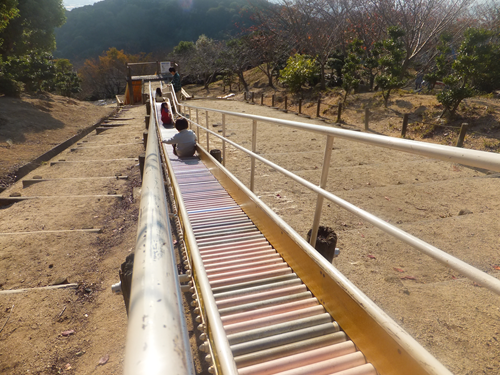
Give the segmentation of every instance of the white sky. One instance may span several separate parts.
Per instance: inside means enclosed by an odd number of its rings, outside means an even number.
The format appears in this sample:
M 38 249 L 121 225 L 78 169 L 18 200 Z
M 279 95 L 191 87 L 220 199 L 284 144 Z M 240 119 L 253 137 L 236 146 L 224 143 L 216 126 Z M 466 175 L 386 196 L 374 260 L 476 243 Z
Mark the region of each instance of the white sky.
M 87 5 L 91 5 L 101 0 L 63 0 L 63 4 L 64 6 L 67 10 L 71 10 L 71 9 Z

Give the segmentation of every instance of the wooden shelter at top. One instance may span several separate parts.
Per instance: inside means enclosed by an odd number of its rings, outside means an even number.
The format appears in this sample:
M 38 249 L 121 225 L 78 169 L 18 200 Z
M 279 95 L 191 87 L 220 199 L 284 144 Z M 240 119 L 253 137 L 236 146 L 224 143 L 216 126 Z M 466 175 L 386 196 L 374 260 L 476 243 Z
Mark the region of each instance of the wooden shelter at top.
M 155 62 L 127 63 L 127 83 L 124 100 L 124 104 L 144 103 L 144 91 L 143 87 L 145 82 L 160 81 L 171 80 L 171 75 L 167 69 L 175 64 L 168 62 L 161 62 L 157 61 Z M 132 75 L 132 67 L 136 66 L 151 66 L 155 67 L 155 73 L 147 75 Z

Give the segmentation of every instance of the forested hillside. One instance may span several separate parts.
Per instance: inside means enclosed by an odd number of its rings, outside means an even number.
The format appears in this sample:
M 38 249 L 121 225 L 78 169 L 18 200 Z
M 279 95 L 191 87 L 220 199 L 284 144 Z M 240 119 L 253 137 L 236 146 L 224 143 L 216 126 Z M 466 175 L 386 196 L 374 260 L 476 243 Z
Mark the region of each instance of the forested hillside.
M 95 58 L 111 47 L 134 54 L 143 53 L 152 53 L 160 57 L 164 56 L 181 41 L 196 41 L 200 35 L 204 34 L 210 38 L 221 39 L 236 35 L 251 24 L 250 13 L 246 7 L 248 3 L 244 0 L 105 0 L 90 6 L 86 6 L 66 12 L 67 22 L 56 31 L 57 50 L 53 53 L 55 57 L 69 59 L 75 64 L 79 65 L 86 59 Z

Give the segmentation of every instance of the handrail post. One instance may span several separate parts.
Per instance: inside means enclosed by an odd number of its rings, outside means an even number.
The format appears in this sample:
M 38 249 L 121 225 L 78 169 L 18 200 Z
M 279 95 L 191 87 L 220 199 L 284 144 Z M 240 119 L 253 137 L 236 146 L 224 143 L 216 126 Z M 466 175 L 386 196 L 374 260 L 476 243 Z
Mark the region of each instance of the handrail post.
M 196 134 L 198 143 L 200 142 L 199 127 L 199 111 L 197 107 L 196 112 Z
M 334 137 L 330 135 L 326 137 L 327 139 L 324 156 L 322 171 L 319 188 L 324 189 L 326 186 L 328 176 L 331 158 L 332 149 L 333 145 Z M 311 233 L 310 242 L 311 246 L 315 247 L 319 226 L 324 198 L 322 195 L 318 194 L 317 201 L 313 223 Z
M 302 106 L 302 99 L 299 99 L 298 106 L 298 114 L 301 114 Z
M 317 110 L 316 117 L 318 117 L 319 119 L 320 115 L 320 109 L 321 101 L 321 97 L 319 97 L 318 100 L 317 106 Z
M 191 109 L 189 106 L 189 116 L 190 122 L 189 120 L 190 129 L 192 129 L 192 118 L 191 113 Z
M 288 110 L 288 98 L 285 94 L 284 101 L 284 111 L 287 112 Z
M 252 129 L 252 152 L 254 153 L 256 152 L 257 132 L 257 120 L 253 120 Z M 254 191 L 254 186 L 255 166 L 255 158 L 253 155 L 251 158 L 251 168 L 250 185 L 250 189 L 253 193 Z
M 206 129 L 207 129 L 206 133 L 207 151 L 208 152 L 210 152 L 209 143 L 209 130 L 208 132 L 209 126 L 209 121 L 208 110 L 205 111 L 206 115 Z
M 226 144 L 225 139 L 226 135 L 225 116 L 225 114 L 222 114 L 222 138 L 223 136 L 222 143 L 222 163 L 225 168 L 226 156 Z
M 369 130 L 369 122 L 370 112 L 368 108 L 365 108 L 365 116 L 364 121 L 365 131 L 368 130 Z
M 262 92 L 261 97 L 261 103 L 260 103 L 262 107 L 264 99 L 264 95 Z
M 272 100 L 271 107 L 275 107 L 275 94 L 272 95 Z

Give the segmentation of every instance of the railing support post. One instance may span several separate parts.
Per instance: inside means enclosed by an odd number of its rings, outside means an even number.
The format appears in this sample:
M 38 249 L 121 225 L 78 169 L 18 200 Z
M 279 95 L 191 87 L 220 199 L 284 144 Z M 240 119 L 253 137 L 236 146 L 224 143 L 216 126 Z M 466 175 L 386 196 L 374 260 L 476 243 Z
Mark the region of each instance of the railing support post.
M 365 131 L 369 130 L 369 122 L 370 112 L 368 108 L 365 108 L 365 114 L 364 123 Z
M 260 103 L 262 107 L 264 99 L 264 95 L 262 92 L 261 97 L 261 103 Z
M 321 97 L 319 97 L 318 100 L 317 106 L 317 110 L 316 117 L 318 117 L 319 119 L 320 115 L 320 109 L 321 101 Z
M 301 114 L 302 104 L 302 99 L 299 99 L 298 106 L 298 114 Z
M 225 168 L 226 164 L 225 163 L 226 161 L 226 144 L 225 139 L 226 135 L 225 116 L 225 114 L 222 114 L 222 138 L 223 136 L 222 145 L 222 164 Z
M 401 135 L 404 138 L 406 135 L 407 128 L 409 116 L 408 114 L 404 114 L 403 119 Z
M 457 142 L 456 147 L 463 147 L 463 145 L 468 126 L 468 123 L 462 123 L 460 130 L 459 136 Z
M 253 120 L 252 129 L 252 152 L 254 153 L 256 152 L 257 132 L 257 120 Z M 254 187 L 255 167 L 255 157 L 251 156 L 251 168 L 250 185 L 250 189 L 253 193 L 254 191 Z
M 206 130 L 207 128 L 206 135 L 206 139 L 207 147 L 206 151 L 209 153 L 210 152 L 209 141 L 209 118 L 208 111 L 205 111 L 206 115 Z
M 272 100 L 271 107 L 275 107 L 275 94 L 272 95 Z
M 284 98 L 284 111 L 287 112 L 288 102 L 288 98 L 286 95 Z
M 189 120 L 190 129 L 192 129 L 192 118 L 191 113 L 191 109 L 189 106 L 189 118 L 190 122 Z
M 196 134 L 198 143 L 200 142 L 199 125 L 199 111 L 200 110 L 196 109 Z
M 252 92 L 251 95 L 251 101 L 253 105 L 254 103 L 254 92 Z
M 323 190 L 326 186 L 328 176 L 331 158 L 334 137 L 330 135 L 327 138 L 321 177 L 319 187 Z M 311 246 L 315 247 L 322 210 L 322 207 L 324 199 L 322 195 L 318 194 L 317 202 L 316 207 L 311 233 L 310 242 Z

